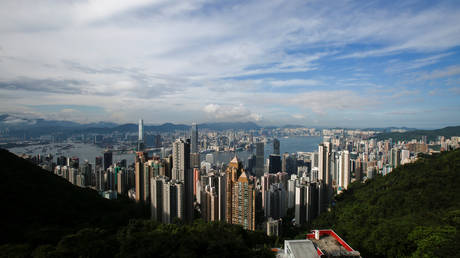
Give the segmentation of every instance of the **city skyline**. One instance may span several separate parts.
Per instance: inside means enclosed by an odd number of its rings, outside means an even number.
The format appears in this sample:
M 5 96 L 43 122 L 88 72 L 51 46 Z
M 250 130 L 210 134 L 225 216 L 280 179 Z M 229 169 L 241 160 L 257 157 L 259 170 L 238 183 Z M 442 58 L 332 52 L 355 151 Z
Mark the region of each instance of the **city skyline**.
M 111 121 L 119 123 L 136 123 L 140 118 L 158 124 L 168 122 L 185 124 L 230 121 L 252 121 L 262 125 L 298 124 L 313 127 L 347 127 L 351 128 L 401 126 L 420 128 L 439 128 L 458 124 L 460 107 L 460 17 L 459 3 L 454 1 L 416 1 L 399 3 L 352 1 L 325 4 L 320 1 L 235 1 L 223 3 L 210 1 L 178 2 L 140 0 L 126 2 L 96 1 L 55 2 L 3 1 L 0 13 L 0 112 L 21 116 L 82 122 Z

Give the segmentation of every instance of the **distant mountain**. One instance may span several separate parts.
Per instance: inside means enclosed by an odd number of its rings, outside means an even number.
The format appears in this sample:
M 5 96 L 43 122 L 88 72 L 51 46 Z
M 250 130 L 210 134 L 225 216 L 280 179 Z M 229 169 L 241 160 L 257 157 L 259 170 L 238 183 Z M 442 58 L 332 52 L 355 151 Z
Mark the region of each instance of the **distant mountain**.
M 460 136 L 460 126 L 452 126 L 450 127 L 446 127 L 441 129 L 431 130 L 415 130 L 401 133 L 395 132 L 390 132 L 378 134 L 373 137 L 378 140 L 382 140 L 390 138 L 394 141 L 418 139 L 422 139 L 422 136 L 427 136 L 427 140 L 435 140 L 439 136 L 449 137 L 454 136 Z
M 373 131 L 377 131 L 385 133 L 389 133 L 393 131 L 398 130 L 412 131 L 417 130 L 416 128 L 400 127 L 386 127 L 382 128 L 366 128 L 361 130 Z
M 365 257 L 458 257 L 460 250 L 458 242 L 460 238 L 460 167 L 460 149 L 420 158 L 417 162 L 401 166 L 385 176 L 378 176 L 364 183 L 358 182 L 352 183 L 348 190 L 336 197 L 336 203 L 330 212 L 323 213 L 314 221 L 312 228 L 332 228 L 352 246 Z
M 133 123 L 119 124 L 108 122 L 101 122 L 84 124 L 68 121 L 64 121 L 37 119 L 25 118 L 12 115 L 5 114 L 0 116 L 0 130 L 8 129 L 9 136 L 22 136 L 24 135 L 36 137 L 41 135 L 61 133 L 67 134 L 78 133 L 99 133 L 101 134 L 117 132 L 128 133 L 128 132 L 135 133 L 138 131 L 138 125 Z M 209 123 L 199 124 L 198 127 L 202 129 L 221 130 L 256 130 L 262 128 L 253 122 L 220 122 L 218 123 Z M 144 125 L 144 132 L 161 132 L 184 131 L 190 130 L 191 125 L 167 123 L 159 125 Z

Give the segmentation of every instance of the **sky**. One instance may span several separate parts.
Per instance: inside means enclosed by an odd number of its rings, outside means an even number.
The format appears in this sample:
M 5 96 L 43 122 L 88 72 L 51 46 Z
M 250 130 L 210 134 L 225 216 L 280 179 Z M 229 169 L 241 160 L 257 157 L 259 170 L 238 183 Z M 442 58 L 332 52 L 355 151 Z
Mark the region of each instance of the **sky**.
M 242 1 L 102 0 L 42 1 L 2 0 L 0 4 L 0 112 L 21 116 L 74 121 L 84 123 L 102 121 L 121 123 L 135 122 L 142 117 L 146 124 L 236 121 L 252 121 L 262 125 L 294 124 L 315 127 L 372 127 L 403 126 L 419 128 L 438 128 L 460 124 L 460 1 L 296 1 Z

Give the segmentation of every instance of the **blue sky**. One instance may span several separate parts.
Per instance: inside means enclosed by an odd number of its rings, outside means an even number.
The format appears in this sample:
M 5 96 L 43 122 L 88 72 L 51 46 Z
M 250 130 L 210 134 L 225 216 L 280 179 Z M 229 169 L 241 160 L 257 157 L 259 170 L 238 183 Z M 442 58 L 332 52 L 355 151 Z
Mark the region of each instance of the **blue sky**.
M 144 0 L 122 1 L 105 0 L 93 1 L 1 1 L 0 8 L 0 113 L 11 113 L 22 116 L 90 122 L 98 121 L 135 122 L 142 117 L 148 123 L 176 122 L 181 123 L 223 121 L 253 121 L 266 125 L 299 124 L 308 126 L 359 127 L 407 126 L 421 128 L 435 128 L 460 124 L 460 1 L 454 1 L 326 1 L 188 1 Z

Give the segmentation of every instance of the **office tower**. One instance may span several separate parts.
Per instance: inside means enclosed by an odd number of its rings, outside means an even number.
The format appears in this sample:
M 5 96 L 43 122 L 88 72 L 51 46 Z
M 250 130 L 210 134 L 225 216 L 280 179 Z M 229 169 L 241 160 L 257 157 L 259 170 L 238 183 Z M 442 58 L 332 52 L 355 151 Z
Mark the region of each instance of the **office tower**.
M 200 154 L 198 153 L 190 153 L 190 168 L 200 168 Z
M 84 177 L 84 186 L 89 186 L 93 185 L 92 178 L 92 168 L 91 164 L 89 164 L 88 160 L 85 160 L 84 164 L 83 164 L 81 169 L 81 173 Z
M 140 201 L 145 199 L 144 196 L 144 177 L 145 179 L 144 172 L 144 167 L 145 169 L 144 163 L 146 162 L 147 158 L 147 153 L 143 152 L 138 152 L 136 153 L 135 162 L 135 197 L 136 201 Z
M 191 130 L 190 136 L 191 134 L 190 141 L 191 139 L 190 153 L 199 153 L 198 138 L 198 130 L 197 125 L 196 123 L 192 123 Z
M 185 204 L 184 208 L 185 220 L 190 221 L 193 219 L 193 172 L 190 167 L 190 140 L 184 141 L 181 139 L 177 139 L 173 144 L 172 178 L 178 181 L 184 182 L 185 199 L 184 197 Z
M 177 190 L 176 185 L 174 181 L 170 181 L 168 182 L 164 182 L 163 187 L 163 211 L 162 222 L 166 224 L 168 224 L 174 221 L 174 218 L 177 218 Z
M 117 191 L 119 194 L 126 195 L 128 191 L 128 186 L 127 181 L 128 183 L 127 175 L 127 171 L 123 169 L 119 169 L 121 170 L 117 173 Z
M 112 160 L 113 155 L 111 151 L 105 151 L 103 157 L 104 155 L 104 170 L 107 170 L 113 162 L 113 158 Z
M 186 196 L 186 193 L 184 185 L 182 182 L 176 182 L 177 196 L 177 218 L 184 221 L 187 220 L 186 216 L 191 216 L 194 214 L 187 214 L 186 210 L 186 200 L 188 196 Z M 193 218 L 194 217 L 190 217 L 190 222 Z M 193 205 L 192 207 L 192 212 L 193 210 Z
M 392 168 L 397 168 L 401 163 L 401 150 L 396 148 L 393 148 L 391 151 L 391 165 L 394 167 Z
M 261 177 L 264 173 L 264 144 L 263 142 L 259 142 L 257 143 L 256 144 L 256 160 L 255 173 L 256 177 Z
M 307 183 L 296 186 L 295 201 L 295 216 L 296 226 L 300 226 L 306 223 L 310 222 L 319 215 L 318 210 L 319 204 L 319 190 L 316 183 Z
M 288 197 L 287 208 L 294 208 L 295 206 L 295 191 L 297 183 L 297 176 L 295 175 L 291 175 L 291 179 L 288 180 L 288 188 L 287 186 L 288 191 L 287 195 Z
M 319 176 L 318 174 L 319 180 L 324 183 L 321 188 L 322 192 L 319 194 L 321 195 L 320 212 L 325 211 L 329 205 L 329 201 L 332 195 L 332 178 L 330 172 L 330 158 L 331 146 L 330 142 L 326 142 L 319 145 L 318 152 L 318 168 Z
M 275 138 L 274 140 L 273 138 L 273 154 L 278 155 L 280 155 L 280 142 L 279 140 Z
M 248 157 L 248 162 L 247 171 L 252 174 L 254 175 L 255 174 L 256 160 L 256 156 L 253 154 Z
M 241 162 L 238 159 L 236 155 L 235 156 L 230 162 L 227 168 L 225 174 L 226 172 L 226 195 L 225 193 L 226 199 L 226 204 L 225 218 L 227 223 L 232 223 L 232 217 L 233 213 L 232 211 L 233 205 L 232 207 L 233 190 L 234 192 L 233 186 L 238 180 L 239 177 L 243 171 L 243 167 Z
M 284 217 L 286 214 L 286 192 L 283 187 L 281 183 L 274 183 L 269 186 L 269 190 L 265 192 L 265 200 L 264 211 L 266 217 L 270 217 L 276 219 Z
M 139 121 L 138 128 L 139 132 L 138 133 L 138 146 L 137 151 L 143 151 L 144 149 L 144 134 L 143 121 L 141 118 Z
M 343 190 L 347 189 L 349 184 L 351 180 L 350 165 L 350 161 L 349 152 L 347 151 L 343 151 L 340 153 L 339 166 L 338 187 L 338 191 L 340 192 Z
M 98 156 L 96 157 L 95 158 L 95 169 L 99 168 L 103 168 L 103 157 L 99 156 Z
M 150 183 L 151 191 L 150 195 L 151 197 L 151 218 L 156 221 L 160 222 L 162 221 L 163 213 L 163 199 L 164 199 L 163 195 L 164 191 L 163 187 L 166 183 L 167 182 L 166 178 L 162 177 L 153 177 L 149 180 L 151 180 L 151 185 Z
M 276 173 L 281 171 L 281 162 L 280 155 L 272 154 L 270 154 L 269 157 L 269 173 Z
M 275 220 L 272 218 L 268 218 L 267 222 L 266 223 L 266 232 L 268 236 L 277 236 L 279 235 L 279 231 L 280 225 L 282 221 L 280 220 Z
M 232 224 L 242 225 L 244 229 L 251 230 L 255 230 L 255 191 L 254 186 L 249 180 L 245 172 L 243 171 L 238 179 L 238 181 L 233 184 L 232 199 Z
M 221 221 L 225 221 L 226 203 L 226 175 L 225 173 L 221 173 L 218 177 L 218 185 L 217 189 L 218 193 L 218 201 L 219 211 L 218 220 Z

